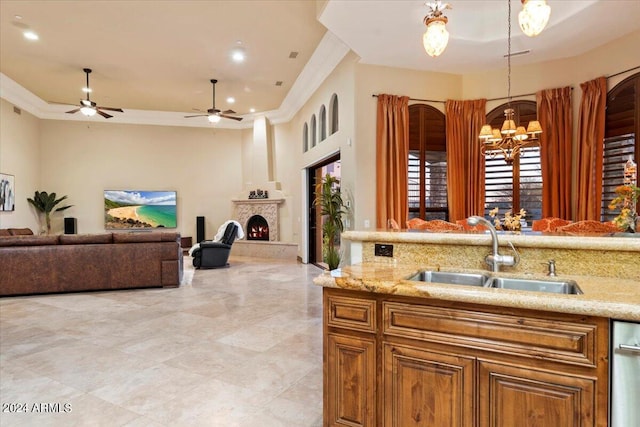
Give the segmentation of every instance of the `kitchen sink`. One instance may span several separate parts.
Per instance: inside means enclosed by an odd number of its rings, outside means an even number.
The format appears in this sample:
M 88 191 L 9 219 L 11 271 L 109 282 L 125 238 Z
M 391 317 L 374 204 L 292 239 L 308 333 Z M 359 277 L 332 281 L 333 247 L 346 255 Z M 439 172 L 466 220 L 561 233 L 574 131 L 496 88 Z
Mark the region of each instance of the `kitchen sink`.
M 497 277 L 493 277 L 487 287 L 507 289 L 562 294 L 584 294 L 575 281 L 554 281 L 527 279 Z
M 430 271 L 423 271 L 409 278 L 408 280 L 415 281 L 438 283 L 447 284 L 478 286 L 484 286 L 487 281 L 490 277 L 488 274 L 479 274 L 452 272 Z

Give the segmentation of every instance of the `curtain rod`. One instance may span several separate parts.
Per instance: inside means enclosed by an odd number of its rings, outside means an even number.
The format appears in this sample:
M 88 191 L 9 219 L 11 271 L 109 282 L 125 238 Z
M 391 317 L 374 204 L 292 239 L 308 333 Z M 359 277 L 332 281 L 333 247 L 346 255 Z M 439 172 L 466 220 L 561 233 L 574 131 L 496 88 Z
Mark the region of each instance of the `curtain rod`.
M 510 97 L 501 97 L 488 99 L 486 100 L 487 102 L 494 101 L 503 100 L 511 98 L 518 98 L 525 97 L 534 96 L 537 94 L 535 93 L 530 93 L 528 94 L 514 95 Z M 409 98 L 410 101 L 431 102 L 432 103 L 446 103 L 446 101 L 421 99 Z M 377 97 L 380 95 L 374 94 L 373 93 L 372 97 Z M 573 87 L 571 87 L 571 90 L 573 90 Z
M 606 77 L 607 79 L 615 77 L 628 72 L 638 69 L 640 69 L 640 66 L 636 66 L 626 70 L 616 73 Z
M 433 100 L 421 99 L 409 98 L 410 101 L 419 101 L 424 102 L 439 103 L 443 103 L 443 104 L 447 101 Z M 373 94 L 372 97 L 376 97 L 376 98 L 380 95 L 376 94 Z

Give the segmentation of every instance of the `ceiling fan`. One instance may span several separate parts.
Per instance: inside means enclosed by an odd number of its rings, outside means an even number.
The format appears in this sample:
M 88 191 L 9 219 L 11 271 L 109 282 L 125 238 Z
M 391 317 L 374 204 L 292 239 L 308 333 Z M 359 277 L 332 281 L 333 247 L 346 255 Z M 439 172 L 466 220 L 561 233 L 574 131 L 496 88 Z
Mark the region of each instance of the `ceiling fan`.
M 236 114 L 236 112 L 232 110 L 227 110 L 223 111 L 216 109 L 215 104 L 215 86 L 218 80 L 214 79 L 210 79 L 213 86 L 213 104 L 212 108 L 207 110 L 207 114 L 192 115 L 188 116 L 184 116 L 185 118 L 202 117 L 208 117 L 209 122 L 215 123 L 219 122 L 221 118 L 225 118 L 240 121 L 242 120 L 242 117 L 235 117 L 228 114 Z
M 82 70 L 86 73 L 86 85 L 85 90 L 87 94 L 86 100 L 81 98 L 79 107 L 73 110 L 67 111 L 66 113 L 72 114 L 80 111 L 85 115 L 89 117 L 94 115 L 97 113 L 107 119 L 111 118 L 113 116 L 104 112 L 103 110 L 119 112 L 123 112 L 122 108 L 114 108 L 97 106 L 97 104 L 90 100 L 90 95 L 91 90 L 89 84 L 89 74 L 93 71 L 87 67 Z

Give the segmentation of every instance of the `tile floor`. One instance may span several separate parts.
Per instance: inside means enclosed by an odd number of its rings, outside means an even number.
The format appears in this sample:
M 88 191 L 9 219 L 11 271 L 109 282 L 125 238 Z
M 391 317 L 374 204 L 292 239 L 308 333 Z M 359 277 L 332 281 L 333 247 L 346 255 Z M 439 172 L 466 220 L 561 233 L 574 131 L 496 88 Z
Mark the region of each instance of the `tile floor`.
M 178 288 L 0 298 L 0 426 L 11 426 L 261 426 L 322 426 L 322 344 L 321 289 L 311 282 L 321 271 L 318 267 L 293 262 L 235 257 L 229 269 L 185 271 L 186 284 Z M 26 408 L 28 413 L 6 412 Z M 191 259 L 185 256 L 185 267 Z

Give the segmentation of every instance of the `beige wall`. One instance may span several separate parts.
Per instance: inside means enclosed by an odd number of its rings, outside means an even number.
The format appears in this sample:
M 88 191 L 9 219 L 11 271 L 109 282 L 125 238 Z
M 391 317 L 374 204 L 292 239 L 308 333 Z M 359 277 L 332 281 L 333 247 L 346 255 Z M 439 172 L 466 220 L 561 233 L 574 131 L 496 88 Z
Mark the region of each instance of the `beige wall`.
M 15 203 L 15 212 L 0 212 L 0 228 L 17 228 L 28 227 L 37 232 L 39 224 L 37 215 L 27 201 L 27 197 L 33 197 L 34 191 L 39 190 L 40 170 L 40 150 L 39 137 L 41 120 L 23 110 L 20 115 L 15 113 L 13 105 L 0 98 L 0 173 L 14 175 L 16 196 Z
M 178 231 L 184 236 L 195 236 L 195 216 L 206 216 L 206 238 L 213 238 L 221 223 L 228 219 L 232 212 L 231 198 L 242 189 L 241 135 L 239 131 L 231 130 L 112 124 L 96 122 L 41 120 L 40 178 L 39 186 L 43 189 L 68 195 L 70 203 L 75 205 L 64 213 L 78 219 L 78 233 L 104 232 L 103 190 L 176 190 L 178 198 Z M 54 225 L 54 230 L 59 232 L 62 226 L 60 218 Z

